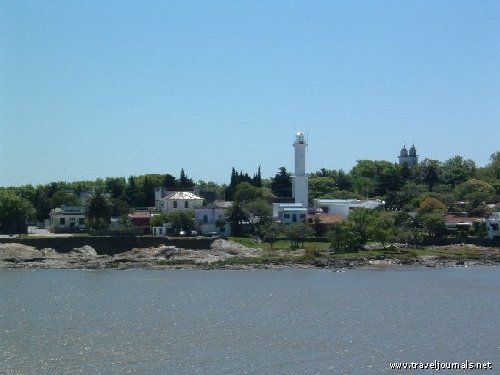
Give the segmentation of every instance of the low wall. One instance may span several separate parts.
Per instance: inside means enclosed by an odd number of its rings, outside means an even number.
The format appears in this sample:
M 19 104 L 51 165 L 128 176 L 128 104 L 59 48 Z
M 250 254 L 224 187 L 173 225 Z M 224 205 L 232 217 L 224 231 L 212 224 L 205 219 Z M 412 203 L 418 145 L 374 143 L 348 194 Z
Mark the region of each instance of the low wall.
M 211 238 L 201 238 L 197 237 L 187 238 L 173 238 L 146 236 L 100 236 L 80 237 L 76 236 L 74 237 L 42 237 L 4 238 L 0 238 L 0 243 L 19 243 L 39 249 L 50 248 L 62 253 L 68 252 L 75 248 L 78 248 L 87 245 L 95 249 L 98 254 L 105 255 L 112 255 L 122 253 L 130 250 L 134 248 L 144 248 L 168 245 L 186 249 L 209 249 L 213 241 Z

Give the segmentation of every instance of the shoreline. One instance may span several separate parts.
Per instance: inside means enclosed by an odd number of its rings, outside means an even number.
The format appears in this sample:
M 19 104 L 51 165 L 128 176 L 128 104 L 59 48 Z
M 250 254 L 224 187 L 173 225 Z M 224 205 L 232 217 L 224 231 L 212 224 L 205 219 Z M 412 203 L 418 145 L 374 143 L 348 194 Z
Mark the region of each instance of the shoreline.
M 303 250 L 278 250 L 268 251 L 261 249 L 247 247 L 235 242 L 221 239 L 213 242 L 210 249 L 184 249 L 169 245 L 146 248 L 135 248 L 129 251 L 112 255 L 99 254 L 91 247 L 87 245 L 63 253 L 50 248 L 39 249 L 18 243 L 0 244 L 0 269 L 114 269 L 118 270 L 135 269 L 167 270 L 176 269 L 203 270 L 254 270 L 313 269 L 345 270 L 350 269 L 384 269 L 396 267 L 424 267 L 435 268 L 493 266 L 500 265 L 500 248 L 491 248 L 468 245 L 449 247 L 436 247 L 427 252 L 412 248 L 391 250 L 375 255 L 369 251 L 360 251 L 353 256 L 348 254 L 337 254 L 327 251 L 310 256 Z

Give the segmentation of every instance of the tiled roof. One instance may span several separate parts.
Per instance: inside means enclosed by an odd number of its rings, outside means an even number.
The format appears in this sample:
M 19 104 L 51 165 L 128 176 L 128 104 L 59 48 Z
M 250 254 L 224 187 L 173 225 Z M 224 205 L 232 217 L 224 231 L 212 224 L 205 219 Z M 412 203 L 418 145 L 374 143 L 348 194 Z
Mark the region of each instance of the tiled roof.
M 204 199 L 196 195 L 191 192 L 181 191 L 177 191 L 171 193 L 167 195 L 163 198 L 161 199 L 170 200 L 202 200 Z
M 341 222 L 345 219 L 340 215 L 332 214 L 319 213 L 315 213 L 317 214 L 310 215 L 310 219 L 314 221 L 314 218 L 318 218 L 320 223 L 325 224 L 336 224 Z

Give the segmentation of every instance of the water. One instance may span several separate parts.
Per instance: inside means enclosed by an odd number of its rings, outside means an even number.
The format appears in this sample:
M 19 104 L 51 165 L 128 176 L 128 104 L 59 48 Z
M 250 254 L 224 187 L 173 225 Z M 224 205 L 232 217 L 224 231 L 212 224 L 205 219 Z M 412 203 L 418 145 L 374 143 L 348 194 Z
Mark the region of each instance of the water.
M 349 374 L 398 373 L 389 369 L 389 363 L 399 361 L 430 362 L 435 360 L 461 362 L 466 360 L 492 362 L 497 370 L 500 366 L 500 267 L 438 269 L 402 268 L 379 270 L 350 270 L 343 272 L 320 270 L 248 271 L 127 271 L 105 270 L 93 271 L 71 270 L 0 270 L 0 373 L 10 374 L 125 373 L 207 374 L 323 374 L 338 373 Z

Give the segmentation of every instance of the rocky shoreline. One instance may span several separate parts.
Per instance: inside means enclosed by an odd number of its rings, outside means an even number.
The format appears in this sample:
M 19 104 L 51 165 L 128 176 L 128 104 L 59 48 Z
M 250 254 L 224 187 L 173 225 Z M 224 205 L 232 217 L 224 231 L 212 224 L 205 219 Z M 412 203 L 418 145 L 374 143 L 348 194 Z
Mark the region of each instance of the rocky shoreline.
M 47 248 L 39 250 L 33 247 L 16 243 L 0 244 L 0 269 L 153 269 L 232 269 L 236 270 L 251 269 L 267 269 L 312 268 L 335 269 L 368 268 L 383 268 L 397 266 L 423 266 L 436 268 L 449 267 L 463 267 L 483 265 L 500 265 L 499 251 L 486 252 L 479 258 L 466 260 L 443 256 L 418 256 L 406 259 L 369 257 L 362 255 L 352 258 L 333 258 L 320 255 L 311 259 L 304 258 L 299 250 L 285 258 L 281 258 L 279 253 L 271 259 L 265 257 L 265 251 L 261 249 L 249 248 L 234 242 L 217 238 L 212 244 L 210 249 L 202 250 L 181 249 L 174 246 L 164 246 L 145 248 L 137 248 L 115 255 L 100 255 L 91 247 L 87 245 L 65 253 L 58 252 L 53 249 Z

